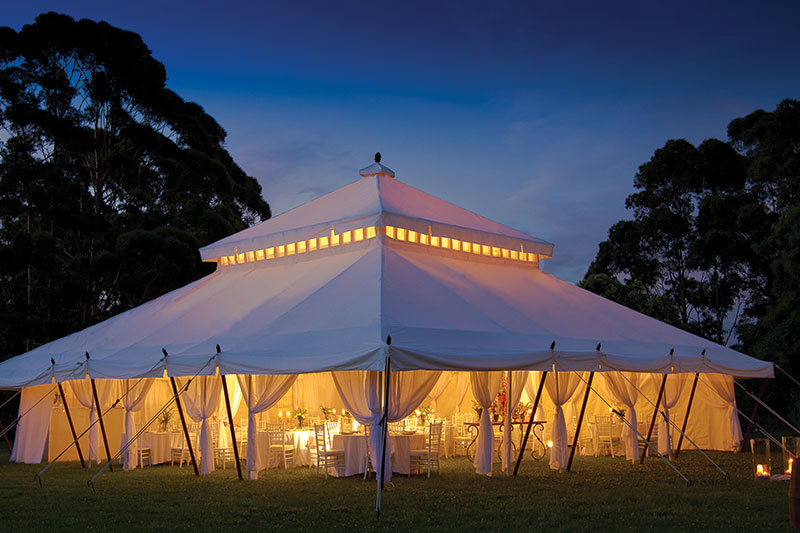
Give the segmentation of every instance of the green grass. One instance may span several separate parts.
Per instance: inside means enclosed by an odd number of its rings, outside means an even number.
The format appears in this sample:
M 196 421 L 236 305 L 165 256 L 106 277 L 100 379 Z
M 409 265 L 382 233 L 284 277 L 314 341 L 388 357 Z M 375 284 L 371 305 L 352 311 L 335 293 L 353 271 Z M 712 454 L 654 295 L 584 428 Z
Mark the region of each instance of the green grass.
M 506 478 L 495 464 L 495 478 L 478 477 L 464 458 L 444 460 L 441 475 L 430 478 L 396 476 L 383 497 L 383 510 L 379 521 L 375 514 L 375 482 L 356 478 L 323 480 L 307 468 L 261 472 L 259 481 L 237 481 L 235 469 L 220 470 L 197 479 L 190 468 L 159 466 L 125 472 L 105 473 L 96 480 L 94 493 L 85 483 L 100 467 L 84 470 L 76 463 L 57 463 L 42 476 L 42 489 L 33 479 L 43 465 L 8 464 L 8 453 L 0 453 L 0 522 L 4 531 L 65 529 L 90 531 L 145 530 L 251 530 L 384 531 L 520 531 L 543 530 L 582 531 L 590 530 L 761 531 L 788 530 L 788 483 L 752 479 L 749 454 L 711 453 L 732 476 L 728 481 L 698 453 L 683 453 L 676 465 L 694 482 L 689 487 L 661 460 L 649 458 L 642 466 L 611 458 L 577 457 L 571 474 L 552 472 L 545 462 L 524 461 L 518 478 Z

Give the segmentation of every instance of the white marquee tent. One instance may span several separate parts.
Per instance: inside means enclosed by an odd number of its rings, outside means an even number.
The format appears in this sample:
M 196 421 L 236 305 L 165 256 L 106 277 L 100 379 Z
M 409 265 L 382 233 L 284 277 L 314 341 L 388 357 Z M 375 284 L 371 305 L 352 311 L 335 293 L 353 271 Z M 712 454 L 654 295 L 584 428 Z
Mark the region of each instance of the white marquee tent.
M 301 381 L 248 386 L 245 376 L 299 376 L 335 371 L 336 389 L 351 412 L 370 425 L 381 411 L 376 384 L 389 356 L 398 391 L 388 407 L 396 419 L 416 408 L 434 387 L 464 399 L 463 383 L 456 385 L 455 372 L 472 372 L 472 395 L 482 403 L 481 395 L 492 398 L 500 385 L 494 371 L 559 371 L 556 389 L 547 388 L 549 405 L 556 413 L 580 394 L 580 372 L 603 372 L 608 378 L 601 387 L 620 405 L 637 403 L 612 377 L 623 371 L 654 396 L 647 374 L 707 374 L 708 392 L 698 391 L 698 413 L 687 431 L 704 448 L 730 449 L 738 445 L 732 377 L 773 377 L 772 365 L 649 318 L 542 272 L 539 260 L 552 256 L 553 245 L 492 221 L 427 194 L 394 178 L 393 172 L 377 162 L 361 171 L 362 178 L 329 194 L 201 249 L 201 259 L 218 264 L 215 273 L 96 325 L 0 363 L 0 389 L 23 389 L 21 412 L 54 383 L 96 378 L 109 381 L 163 376 L 238 375 L 242 388 L 267 396 L 286 392 Z M 48 425 L 22 422 L 17 433 L 17 461 L 40 462 Z M 518 372 L 512 382 L 519 393 L 528 372 Z M 684 387 L 678 387 L 673 404 L 685 403 Z

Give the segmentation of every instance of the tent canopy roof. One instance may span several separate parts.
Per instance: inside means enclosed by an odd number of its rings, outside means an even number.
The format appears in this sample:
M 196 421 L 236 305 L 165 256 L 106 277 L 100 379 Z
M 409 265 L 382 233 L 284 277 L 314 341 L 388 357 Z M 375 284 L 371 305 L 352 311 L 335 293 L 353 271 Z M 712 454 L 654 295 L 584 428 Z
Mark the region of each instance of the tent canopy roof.
M 391 355 L 394 370 L 620 370 L 644 372 L 712 372 L 744 377 L 772 377 L 773 366 L 640 314 L 538 270 L 538 264 L 472 254 L 399 240 L 378 232 L 374 237 L 308 253 L 218 268 L 213 274 L 93 326 L 0 363 L 0 388 L 12 388 L 85 377 L 86 372 L 96 378 L 126 378 L 146 376 L 213 374 L 218 364 L 221 373 L 283 374 L 341 370 L 383 370 L 386 356 Z M 335 220 L 352 220 L 390 212 L 411 220 L 437 220 L 454 231 L 468 231 L 544 245 L 543 242 L 425 194 L 384 175 L 370 176 L 211 246 L 227 247 Z M 223 351 L 215 357 L 217 343 Z M 164 360 L 162 348 L 170 354 Z

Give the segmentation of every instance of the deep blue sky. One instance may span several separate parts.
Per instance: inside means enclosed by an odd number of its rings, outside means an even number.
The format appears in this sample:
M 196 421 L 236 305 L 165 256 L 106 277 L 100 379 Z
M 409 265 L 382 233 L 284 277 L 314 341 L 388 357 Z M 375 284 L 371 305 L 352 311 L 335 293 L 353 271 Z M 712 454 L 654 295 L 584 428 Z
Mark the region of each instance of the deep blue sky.
M 18 29 L 42 12 L 51 10 L 110 23 L 139 33 L 167 69 L 170 88 L 203 106 L 228 132 L 227 147 L 239 164 L 260 183 L 275 215 L 356 179 L 358 169 L 370 163 L 376 150 L 401 181 L 555 244 L 555 258 L 543 262 L 544 269 L 572 282 L 581 279 L 612 223 L 631 216 L 623 207 L 638 167 L 670 138 L 685 138 L 696 144 L 709 137 L 725 138 L 728 121 L 760 108 L 771 110 L 785 97 L 800 98 L 800 2 L 691 2 L 642 0 L 627 2 L 433 2 L 290 2 L 76 1 L 2 0 L 0 23 Z

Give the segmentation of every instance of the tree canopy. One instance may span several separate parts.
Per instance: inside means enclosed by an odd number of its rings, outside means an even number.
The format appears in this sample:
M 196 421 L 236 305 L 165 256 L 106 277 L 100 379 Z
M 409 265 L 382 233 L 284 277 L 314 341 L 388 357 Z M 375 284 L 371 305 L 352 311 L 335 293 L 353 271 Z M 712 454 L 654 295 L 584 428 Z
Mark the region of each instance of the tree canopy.
M 20 30 L 0 26 L 0 199 L 0 313 L 0 360 L 20 353 L 142 303 L 208 273 L 212 267 L 199 261 L 198 248 L 270 216 L 270 208 L 262 197 L 260 184 L 235 163 L 225 147 L 226 132 L 199 104 L 186 101 L 166 87 L 166 68 L 155 59 L 139 35 L 99 22 L 48 12 Z

